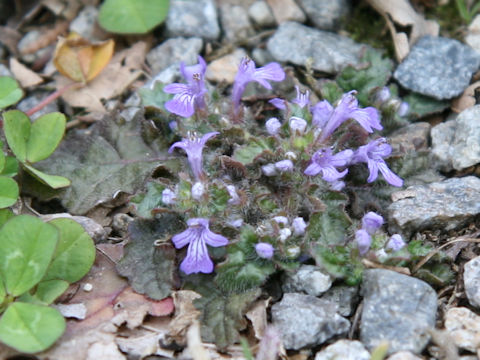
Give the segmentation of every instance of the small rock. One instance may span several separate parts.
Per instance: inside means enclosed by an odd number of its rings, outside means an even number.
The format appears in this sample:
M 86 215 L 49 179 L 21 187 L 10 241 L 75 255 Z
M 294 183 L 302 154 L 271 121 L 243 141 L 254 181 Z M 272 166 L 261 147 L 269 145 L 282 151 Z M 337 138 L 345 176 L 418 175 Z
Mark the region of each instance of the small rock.
M 349 0 L 300 0 L 298 4 L 302 7 L 308 18 L 313 24 L 317 28 L 325 30 L 335 30 L 339 27 L 340 20 L 348 14 L 350 9 L 350 4 Z
M 252 58 L 255 62 L 257 66 L 262 66 L 266 65 L 266 64 L 274 61 L 273 57 L 271 55 L 267 50 L 259 48 L 255 48 L 252 52 Z
M 264 1 L 256 1 L 249 7 L 248 12 L 249 16 L 258 26 L 263 27 L 269 27 L 275 25 L 275 19 L 268 4 Z
M 476 307 L 480 307 L 480 256 L 474 258 L 467 262 L 464 266 L 464 285 L 466 292 L 467 297 L 471 305 Z
M 246 39 L 253 35 L 254 31 L 251 25 L 247 11 L 242 6 L 226 4 L 222 4 L 219 9 L 220 11 L 222 28 L 224 33 L 224 37 L 231 42 L 235 42 Z
M 17 109 L 21 111 L 26 112 L 31 109 L 37 105 L 49 95 L 44 93 L 37 93 L 24 99 L 17 104 Z M 53 112 L 59 112 L 58 103 L 56 99 L 40 110 L 39 110 L 29 117 L 33 120 L 35 120 L 41 116 Z
M 480 14 L 475 16 L 475 17 L 468 27 L 468 29 L 467 34 L 465 38 L 465 42 L 475 50 L 480 53 Z
M 272 319 L 274 324 L 282 335 L 284 346 L 287 349 L 299 349 L 319 345 L 335 335 L 344 334 L 350 329 L 350 322 L 336 313 L 336 304 L 312 296 L 293 293 L 286 293 L 281 301 L 272 306 Z
M 401 233 L 408 237 L 413 232 L 435 227 L 447 231 L 454 229 L 466 223 L 480 213 L 480 179 L 473 176 L 467 176 L 462 178 L 451 178 L 444 181 L 423 185 L 417 185 L 406 188 L 412 195 L 394 202 L 388 207 L 389 229 L 391 233 Z
M 362 342 L 370 351 L 385 341 L 389 342 L 388 354 L 391 354 L 401 350 L 407 350 L 420 354 L 428 342 L 430 337 L 427 332 L 428 328 L 433 328 L 435 324 L 435 318 L 437 306 L 437 299 L 436 292 L 424 281 L 389 270 L 379 269 L 368 269 L 364 273 L 361 292 L 364 297 L 364 301 L 360 326 L 360 337 Z
M 266 0 L 272 11 L 276 21 L 279 24 L 289 21 L 294 21 L 302 23 L 306 21 L 306 17 L 302 10 L 296 3 L 294 0 Z
M 33 53 L 25 53 L 29 48 L 35 44 L 37 44 L 44 35 L 40 31 L 36 30 L 32 30 L 25 34 L 25 36 L 21 39 L 17 45 L 17 49 L 21 55 L 22 62 L 29 63 L 33 63 L 37 59 L 44 57 L 50 56 L 54 49 L 55 45 L 48 46 L 40 49 Z
M 456 40 L 440 37 L 424 36 L 414 45 L 406 58 L 398 67 L 394 73 L 394 77 L 404 87 L 408 89 L 440 100 L 445 99 L 450 99 L 461 94 L 469 84 L 472 76 L 480 67 L 480 53 L 478 53 L 468 46 L 463 44 Z
M 416 122 L 401 128 L 390 135 L 388 141 L 392 148 L 392 155 L 403 155 L 412 151 L 427 150 L 428 146 L 429 135 L 431 127 L 429 123 L 425 122 Z
M 461 112 L 455 120 L 451 120 L 436 126 L 432 129 L 432 157 L 436 162 L 438 167 L 445 171 L 456 170 L 461 170 L 476 164 L 480 163 L 480 123 L 478 120 L 480 117 L 480 105 L 476 105 Z
M 267 48 L 276 61 L 289 62 L 304 67 L 309 58 L 313 58 L 312 69 L 328 73 L 336 73 L 346 66 L 358 64 L 362 45 L 356 43 L 349 38 L 332 33 L 311 28 L 295 22 L 286 22 L 279 26 L 276 32 L 268 41 Z
M 468 309 L 463 307 L 456 308 L 450 308 L 445 316 L 445 323 L 444 325 L 447 331 L 452 338 L 456 346 L 457 346 L 475 353 L 480 346 L 480 317 Z
M 330 288 L 321 298 L 321 299 L 329 301 L 334 303 L 338 305 L 338 313 L 343 316 L 347 317 L 352 315 L 354 309 L 358 301 L 359 295 L 358 297 L 359 288 L 356 286 L 337 285 Z
M 83 37 L 91 41 L 98 40 L 100 39 L 96 35 L 102 32 L 97 25 L 98 9 L 94 6 L 86 6 L 70 24 L 69 30 L 77 33 Z
M 319 296 L 327 291 L 332 286 L 332 278 L 326 273 L 322 271 L 319 267 L 311 265 L 302 265 L 295 273 L 287 275 L 282 287 L 282 288 L 285 293 L 294 292 L 303 292 L 309 295 Z
M 401 351 L 394 354 L 387 358 L 387 360 L 421 360 L 424 358 L 419 357 L 408 351 Z
M 64 317 L 69 318 L 75 318 L 81 320 L 85 319 L 86 317 L 87 311 L 87 307 L 82 303 L 76 303 L 74 304 L 53 304 L 52 307 L 56 308 Z
M 134 219 L 128 215 L 124 213 L 118 213 L 113 216 L 112 224 L 112 228 L 122 236 L 127 234 L 129 225 Z
M 238 67 L 242 58 L 247 55 L 246 51 L 242 48 L 237 48 L 233 53 L 226 55 L 215 60 L 208 64 L 206 73 L 205 77 L 208 81 L 217 82 L 225 81 L 226 83 L 231 84 L 234 82 L 235 76 L 238 70 Z
M 335 342 L 316 354 L 315 360 L 331 360 L 335 359 L 350 360 L 370 360 L 370 354 L 365 348 L 362 343 L 358 341 L 346 340 L 340 340 Z
M 203 46 L 203 41 L 199 38 L 186 38 L 181 37 L 169 39 L 150 51 L 146 56 L 146 58 L 152 69 L 152 73 L 156 74 L 166 69 L 171 66 L 173 66 L 178 69 L 180 62 L 184 61 L 188 65 L 196 64 L 198 61 L 198 56 Z
M 167 18 L 165 23 L 167 32 L 171 38 L 180 36 L 187 37 L 200 37 L 207 40 L 217 40 L 220 34 L 220 29 L 217 18 L 217 11 L 213 0 L 198 0 L 194 1 L 172 0 L 170 6 Z
M 13 75 L 9 69 L 8 67 L 1 63 L 0 64 L 0 76 L 6 76 L 13 77 Z M 0 58 L 2 58 L 1 56 Z
M 106 240 L 108 235 L 105 229 L 99 224 L 93 220 L 87 217 L 83 216 L 73 216 L 68 213 L 58 213 L 54 214 L 41 215 L 42 220 L 49 221 L 58 218 L 68 218 L 73 220 L 80 224 L 92 239 L 96 243 Z

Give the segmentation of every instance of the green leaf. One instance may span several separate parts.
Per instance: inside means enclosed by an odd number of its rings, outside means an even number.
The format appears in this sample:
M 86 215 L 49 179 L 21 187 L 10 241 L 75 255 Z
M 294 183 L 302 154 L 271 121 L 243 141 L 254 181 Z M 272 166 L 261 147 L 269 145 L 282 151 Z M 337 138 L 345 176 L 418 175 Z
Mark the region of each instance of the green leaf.
M 47 158 L 53 153 L 61 141 L 65 131 L 66 121 L 65 115 L 58 112 L 54 112 L 42 116 L 35 120 L 31 126 L 30 133 L 27 143 L 27 161 L 34 163 Z
M 409 105 L 409 111 L 408 116 L 414 119 L 418 119 L 432 114 L 439 113 L 443 111 L 450 106 L 449 101 L 442 101 L 426 96 L 416 93 L 409 93 L 404 99 Z
M 5 209 L 0 209 L 0 229 L 12 216 L 13 218 L 14 214 L 11 210 Z
M 65 320 L 58 310 L 45 306 L 19 302 L 10 304 L 0 320 L 0 341 L 13 348 L 19 351 L 27 353 L 33 353 L 45 350 L 53 344 L 63 333 L 66 327 Z
M 120 275 L 127 277 L 133 289 L 140 294 L 144 294 L 153 299 L 160 300 L 170 295 L 172 289 L 175 285 L 175 274 L 177 273 L 176 256 L 176 252 L 170 240 L 171 236 L 181 231 L 183 224 L 176 214 L 166 213 L 154 219 L 138 219 L 132 222 L 129 227 L 129 242 L 124 248 L 124 257 L 117 263 L 117 269 Z
M 4 131 L 7 142 L 10 148 L 19 161 L 25 162 L 27 157 L 27 142 L 30 135 L 31 123 L 27 115 L 18 110 L 6 111 L 3 115 L 4 123 Z
M 45 304 L 48 305 L 52 303 L 61 295 L 66 291 L 69 286 L 69 282 L 62 280 L 46 280 L 48 281 L 43 281 L 38 284 L 35 292 L 34 297 Z
M 16 158 L 12 156 L 6 156 L 5 159 L 5 164 L 0 174 L 5 176 L 12 177 L 16 176 L 18 173 L 18 162 Z
M 161 82 L 157 80 L 154 84 L 153 89 L 146 88 L 142 88 L 138 89 L 139 94 L 142 100 L 143 106 L 148 107 L 153 107 L 159 109 L 164 110 L 164 106 L 165 102 L 171 99 L 171 95 L 164 92 L 163 89 L 166 85 Z
M 131 33 L 142 34 L 151 30 L 164 21 L 167 15 L 169 7 L 169 0 L 105 0 L 100 9 L 99 16 L 99 23 L 104 29 L 110 32 L 124 34 Z
M 23 95 L 23 91 L 19 87 L 18 83 L 13 78 L 5 76 L 1 76 L 0 79 L 0 109 L 7 107 L 16 103 L 21 99 Z
M 53 225 L 47 224 L 35 217 L 27 215 L 20 215 L 8 220 L 0 230 L 0 275 L 4 280 L 7 293 L 14 296 L 18 296 L 29 290 L 39 282 L 43 277 L 48 267 L 54 253 L 58 240 L 59 235 L 57 230 Z
M 323 245 L 331 244 L 334 245 L 344 245 L 347 231 L 351 224 L 351 221 L 345 213 L 341 206 L 337 207 L 329 207 L 326 211 L 314 213 L 311 215 L 307 231 L 309 238 L 313 241 Z
M 93 241 L 81 225 L 71 219 L 65 218 L 60 218 L 49 221 L 49 223 L 55 226 L 59 232 L 59 241 L 51 263 L 43 280 L 61 279 L 72 283 L 77 281 L 87 274 L 94 262 L 95 258 L 95 246 Z
M 261 294 L 259 289 L 252 290 L 238 294 L 227 294 L 223 293 L 216 288 L 211 278 L 203 275 L 201 284 L 188 284 L 186 287 L 201 294 L 202 297 L 194 301 L 194 306 L 202 312 L 200 319 L 202 326 L 201 331 L 202 337 L 205 342 L 214 342 L 220 350 L 224 349 L 229 345 L 239 341 L 239 331 L 244 330 L 247 325 L 244 315 L 250 304 Z M 194 276 L 189 277 L 194 279 Z
M 19 195 L 19 189 L 17 183 L 11 178 L 3 176 L 0 176 L 0 208 L 5 208 L 11 206 L 16 202 Z
M 152 210 L 163 206 L 162 197 L 162 193 L 165 188 L 165 185 L 153 182 L 149 182 L 147 185 L 147 193 L 145 194 L 139 195 L 129 201 L 135 205 L 135 211 L 138 216 L 145 218 L 152 218 Z
M 70 180 L 64 177 L 56 175 L 50 175 L 43 172 L 31 166 L 26 164 L 22 164 L 27 171 L 37 179 L 41 182 L 49 186 L 54 189 L 57 189 L 67 187 L 71 185 Z
M 237 161 L 244 165 L 252 163 L 256 157 L 260 155 L 265 150 L 269 148 L 265 142 L 260 139 L 252 139 L 249 144 L 237 147 L 234 152 L 232 158 Z

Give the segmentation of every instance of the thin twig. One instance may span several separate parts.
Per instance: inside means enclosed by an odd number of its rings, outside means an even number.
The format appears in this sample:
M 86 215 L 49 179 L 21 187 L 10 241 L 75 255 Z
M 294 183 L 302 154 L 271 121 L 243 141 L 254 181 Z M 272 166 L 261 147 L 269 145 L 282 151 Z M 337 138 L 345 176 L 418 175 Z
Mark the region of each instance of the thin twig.
M 38 104 L 26 112 L 26 115 L 30 117 L 32 115 L 46 106 L 62 95 L 69 90 L 70 90 L 76 87 L 83 86 L 83 84 L 75 82 L 68 84 L 54 92 L 48 96 Z

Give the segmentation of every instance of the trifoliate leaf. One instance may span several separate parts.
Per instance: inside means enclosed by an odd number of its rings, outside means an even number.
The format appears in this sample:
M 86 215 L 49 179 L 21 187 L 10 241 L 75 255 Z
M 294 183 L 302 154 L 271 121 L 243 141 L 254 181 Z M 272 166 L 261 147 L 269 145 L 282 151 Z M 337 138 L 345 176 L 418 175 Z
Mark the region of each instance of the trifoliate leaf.
M 16 203 L 17 199 L 19 195 L 19 189 L 16 181 L 11 178 L 3 176 L 0 176 L 0 208 L 5 208 L 11 206 Z
M 23 96 L 23 92 L 20 88 L 16 80 L 10 77 L 4 76 L 0 76 L 0 110 L 6 107 L 14 104 L 20 100 Z

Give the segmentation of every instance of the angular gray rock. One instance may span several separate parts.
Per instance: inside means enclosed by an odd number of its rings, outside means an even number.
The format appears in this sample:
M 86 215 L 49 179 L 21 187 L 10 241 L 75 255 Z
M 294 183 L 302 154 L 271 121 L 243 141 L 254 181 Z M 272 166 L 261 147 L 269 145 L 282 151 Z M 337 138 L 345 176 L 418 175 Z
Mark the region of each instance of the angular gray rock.
M 449 308 L 446 314 L 444 323 L 445 329 L 451 337 L 455 345 L 460 348 L 475 352 L 480 348 L 480 316 L 477 315 L 472 311 L 464 307 Z
M 480 67 L 480 54 L 468 46 L 463 44 L 456 40 L 440 37 L 424 36 L 414 45 L 406 58 L 398 67 L 394 73 L 394 78 L 405 88 L 440 100 L 445 99 L 450 99 L 461 94 L 469 84 L 472 76 Z
M 166 22 L 166 30 L 169 37 L 176 37 L 180 36 L 187 37 L 200 37 L 209 40 L 214 40 L 218 39 L 220 32 L 217 16 L 217 12 L 214 0 L 197 0 L 193 1 L 175 0 L 171 0 L 170 6 Z
M 422 360 L 424 359 L 415 355 L 410 352 L 406 351 L 401 351 L 394 354 L 387 358 L 387 360 Z
M 391 233 L 401 233 L 408 237 L 413 232 L 435 227 L 448 231 L 456 228 L 464 224 L 480 213 L 480 179 L 473 176 L 469 176 L 461 178 L 453 178 L 425 185 L 417 185 L 408 187 L 406 190 L 392 194 L 399 200 L 394 202 L 388 207 L 389 229 Z M 404 197 L 400 196 L 403 192 Z
M 98 40 L 95 33 L 98 32 L 97 22 L 98 14 L 98 9 L 94 6 L 86 6 L 69 25 L 69 30 L 75 32 L 79 34 L 83 37 L 89 40 Z
M 312 296 L 293 293 L 286 293 L 281 301 L 272 306 L 272 317 L 273 323 L 282 335 L 283 344 L 286 349 L 299 349 L 319 345 L 336 335 L 344 334 L 350 329 L 350 322 L 336 313 L 336 304 Z
M 356 286 L 339 285 L 335 285 L 328 290 L 324 295 L 320 298 L 334 303 L 338 305 L 338 313 L 343 316 L 347 317 L 352 315 L 354 309 L 358 301 L 359 297 L 359 288 Z
M 49 94 L 45 92 L 38 92 L 24 99 L 17 104 L 17 109 L 21 111 L 26 112 L 31 109 L 45 99 Z M 52 112 L 59 112 L 58 102 L 59 101 L 55 100 L 50 103 L 40 110 L 34 113 L 30 118 L 34 120 L 42 116 Z
M 432 126 L 426 122 L 416 122 L 403 127 L 390 135 L 388 141 L 392 148 L 392 155 L 403 155 L 412 151 L 427 150 L 428 146 L 429 134 Z
M 316 70 L 328 73 L 336 73 L 348 65 L 355 65 L 359 63 L 359 57 L 363 46 L 346 37 L 332 33 L 311 28 L 295 22 L 286 22 L 279 26 L 275 33 L 269 40 L 267 44 L 267 49 L 277 61 L 286 62 L 290 62 L 297 65 L 304 66 L 309 58 L 313 58 L 312 68 Z
M 200 38 L 187 38 L 179 37 L 175 38 L 169 39 L 158 46 L 149 51 L 146 58 L 152 70 L 152 74 L 157 74 L 161 71 L 163 71 L 173 65 L 177 70 L 179 74 L 178 68 L 181 61 L 183 61 L 188 65 L 197 64 L 197 57 L 203 46 L 203 40 Z
M 461 112 L 455 120 L 450 120 L 444 123 L 439 124 L 432 129 L 432 157 L 437 167 L 444 171 L 457 170 L 461 170 L 480 163 L 480 105 L 476 105 Z
M 275 19 L 268 5 L 265 1 L 260 0 L 255 2 L 248 8 L 248 13 L 251 19 L 258 25 L 262 27 L 266 27 L 275 25 Z
M 224 34 L 224 38 L 230 42 L 234 42 L 246 39 L 253 35 L 254 31 L 249 18 L 247 10 L 241 6 L 228 4 L 221 4 L 219 8 L 220 14 L 221 23 Z
M 364 299 L 360 328 L 360 339 L 367 349 L 371 350 L 384 341 L 389 341 L 388 353 L 392 354 L 401 350 L 408 350 L 419 354 L 427 344 L 430 339 L 426 329 L 435 327 L 435 318 L 437 306 L 437 296 L 435 291 L 424 281 L 389 270 L 379 269 L 369 269 L 364 272 L 361 293 Z
M 302 265 L 295 273 L 287 275 L 282 287 L 283 291 L 287 293 L 292 292 L 303 292 L 309 295 L 318 296 L 326 292 L 332 286 L 332 278 L 326 273 L 322 271 L 319 267 L 311 265 Z
M 370 354 L 365 348 L 362 343 L 358 341 L 346 340 L 340 340 L 335 342 L 316 354 L 315 360 L 332 360 L 336 359 L 349 360 L 370 360 Z
M 324 30 L 335 30 L 339 27 L 340 20 L 348 14 L 350 10 L 350 0 L 299 0 L 300 5 L 306 14 L 308 19 L 313 23 L 315 27 Z
M 467 297 L 471 305 L 476 307 L 480 307 L 480 256 L 479 256 L 472 259 L 465 264 L 463 277 L 464 279 L 464 285 L 466 292 Z

